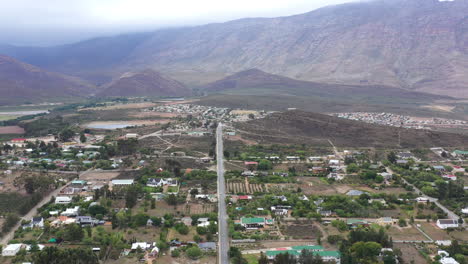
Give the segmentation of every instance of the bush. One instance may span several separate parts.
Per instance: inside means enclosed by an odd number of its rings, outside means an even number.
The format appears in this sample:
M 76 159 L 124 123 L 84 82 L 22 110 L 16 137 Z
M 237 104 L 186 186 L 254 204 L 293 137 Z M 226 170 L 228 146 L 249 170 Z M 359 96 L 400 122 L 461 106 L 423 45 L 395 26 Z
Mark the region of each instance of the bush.
M 202 252 L 199 248 L 194 246 L 194 247 L 189 248 L 186 252 L 188 257 L 193 260 L 195 260 L 201 257 L 203 253 Z

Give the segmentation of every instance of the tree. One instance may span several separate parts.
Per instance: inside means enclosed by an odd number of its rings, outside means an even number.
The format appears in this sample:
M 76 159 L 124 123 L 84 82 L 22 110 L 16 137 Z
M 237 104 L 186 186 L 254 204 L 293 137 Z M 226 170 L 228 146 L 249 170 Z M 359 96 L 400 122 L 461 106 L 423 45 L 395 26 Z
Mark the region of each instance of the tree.
M 272 165 L 271 161 L 267 160 L 261 160 L 258 165 L 258 170 L 268 170 L 272 169 Z
M 195 260 L 201 257 L 203 253 L 202 252 L 198 247 L 194 246 L 191 246 L 186 252 L 187 255 L 190 259 Z
M 269 261 L 265 254 L 264 255 L 262 251 L 259 259 L 258 264 L 269 264 Z
M 359 166 L 357 164 L 353 163 L 352 163 L 348 165 L 346 169 L 347 173 L 357 173 L 359 170 Z
M 69 141 L 75 134 L 75 132 L 69 127 L 68 127 L 64 129 L 59 133 L 59 138 L 60 140 L 66 142 L 64 141 Z
M 393 164 L 396 163 L 397 157 L 395 153 L 396 152 L 391 151 L 393 152 L 390 152 L 387 156 L 387 160 Z
M 255 115 L 253 113 L 249 113 L 251 114 L 248 114 L 248 118 L 251 119 L 255 119 Z
M 189 229 L 185 224 L 181 223 L 177 223 L 175 226 L 175 228 L 179 233 L 183 235 L 187 235 L 189 233 Z
M 317 254 L 313 254 L 313 252 L 304 250 L 303 251 L 302 249 L 301 254 L 299 257 L 298 263 L 301 264 L 323 264 L 324 262 L 322 258 L 318 255 Z
M 275 264 L 296 264 L 297 262 L 295 256 L 288 254 L 290 253 L 287 253 L 283 254 L 278 254 L 275 258 L 273 262 Z
M 125 195 L 126 207 L 129 208 L 133 208 L 136 204 L 139 191 L 138 187 L 134 185 L 127 187 Z
M 376 257 L 380 254 L 382 246 L 379 243 L 375 242 L 356 242 L 349 249 L 352 256 L 356 263 L 365 262 L 363 263 L 368 263 L 376 260 Z
M 81 143 L 85 143 L 87 140 L 87 139 L 84 133 L 80 133 L 80 141 Z
M 80 241 L 82 240 L 84 236 L 84 232 L 82 228 L 77 224 L 71 224 L 66 226 L 64 235 L 64 239 L 68 241 Z

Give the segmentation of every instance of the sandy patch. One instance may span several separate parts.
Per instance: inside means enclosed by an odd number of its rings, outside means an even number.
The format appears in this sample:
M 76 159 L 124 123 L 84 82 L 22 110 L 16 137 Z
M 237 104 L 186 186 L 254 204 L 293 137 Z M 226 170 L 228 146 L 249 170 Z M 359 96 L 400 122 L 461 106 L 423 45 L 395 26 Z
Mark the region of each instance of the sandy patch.
M 3 126 L 5 127 L 0 127 L 0 134 L 24 134 L 25 132 L 26 131 L 22 128 L 18 126 Z
M 425 108 L 438 111 L 447 112 L 452 112 L 455 108 L 455 106 L 445 105 L 425 105 L 420 107 Z
M 238 115 L 247 115 L 251 114 L 258 115 L 259 113 L 258 111 L 250 110 L 235 110 L 231 111 L 231 114 Z

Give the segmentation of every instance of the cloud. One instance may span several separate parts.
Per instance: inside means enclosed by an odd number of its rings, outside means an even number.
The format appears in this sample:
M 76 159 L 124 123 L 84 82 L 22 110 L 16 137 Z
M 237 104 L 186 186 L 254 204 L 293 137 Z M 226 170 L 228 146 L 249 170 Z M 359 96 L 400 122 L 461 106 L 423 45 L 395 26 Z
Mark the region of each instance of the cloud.
M 0 37 L 0 42 L 6 43 L 44 45 L 75 41 L 96 36 L 148 30 L 171 26 L 183 26 L 225 21 L 245 17 L 266 17 L 283 16 L 307 12 L 326 5 L 348 2 L 351 0 L 211 0 L 73 0 L 15 0 L 3 2 L 0 12 L 0 29 L 4 35 Z

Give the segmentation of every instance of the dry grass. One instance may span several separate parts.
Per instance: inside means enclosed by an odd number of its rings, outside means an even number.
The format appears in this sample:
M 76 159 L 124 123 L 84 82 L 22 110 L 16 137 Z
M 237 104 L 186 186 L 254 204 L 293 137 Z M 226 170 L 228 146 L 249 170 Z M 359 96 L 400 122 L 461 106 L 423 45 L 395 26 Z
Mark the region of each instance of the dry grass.
M 416 264 L 423 264 L 427 263 L 425 259 L 424 258 L 412 244 L 407 244 L 395 243 L 393 248 L 397 248 L 400 249 L 402 253 L 402 257 L 404 261 L 404 263 L 411 263 L 412 260 Z
M 398 226 L 391 226 L 387 231 L 389 235 L 394 239 L 392 240 L 427 240 L 427 238 L 419 232 L 416 228 L 412 226 L 408 226 L 403 228 Z
M 452 239 L 450 237 L 445 230 L 443 230 L 437 227 L 434 222 L 426 223 L 428 222 L 420 222 L 419 224 L 421 225 L 421 229 L 426 233 L 434 240 L 448 240 Z

